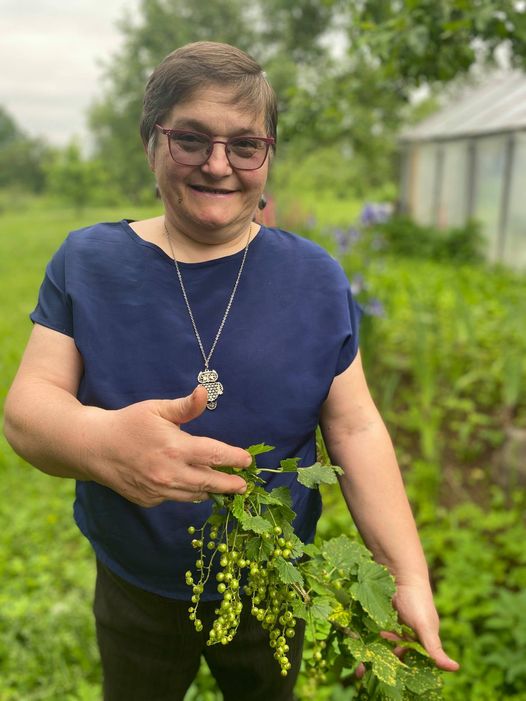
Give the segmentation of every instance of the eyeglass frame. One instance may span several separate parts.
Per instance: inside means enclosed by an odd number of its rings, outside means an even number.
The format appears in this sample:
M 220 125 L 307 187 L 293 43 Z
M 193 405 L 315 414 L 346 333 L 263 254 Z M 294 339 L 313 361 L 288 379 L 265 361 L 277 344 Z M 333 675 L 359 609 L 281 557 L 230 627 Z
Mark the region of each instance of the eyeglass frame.
M 181 165 L 193 166 L 192 164 L 184 163 L 177 160 L 172 154 L 171 139 L 172 134 L 190 134 L 204 137 L 209 143 L 209 153 L 205 160 L 199 164 L 195 164 L 195 167 L 200 167 L 206 164 L 212 155 L 215 144 L 221 144 L 225 145 L 225 154 L 229 164 L 234 170 L 251 171 L 260 169 L 264 164 L 268 157 L 269 150 L 271 146 L 276 144 L 276 139 L 272 137 L 264 137 L 252 135 L 247 135 L 232 137 L 226 141 L 213 139 L 207 134 L 197 131 L 185 129 L 172 129 L 166 128 L 156 123 L 156 127 L 162 133 L 167 136 L 170 155 L 173 161 Z M 261 164 L 254 168 L 243 168 L 233 165 L 230 160 L 228 148 L 232 141 L 241 140 L 256 139 L 265 143 L 266 147 L 265 155 Z

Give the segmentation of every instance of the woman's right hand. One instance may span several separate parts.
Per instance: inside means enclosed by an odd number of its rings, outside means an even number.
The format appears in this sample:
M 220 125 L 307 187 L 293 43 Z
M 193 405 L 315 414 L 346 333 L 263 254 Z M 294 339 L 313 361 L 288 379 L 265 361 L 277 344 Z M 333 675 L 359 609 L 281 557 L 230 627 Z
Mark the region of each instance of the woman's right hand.
M 192 436 L 181 429 L 181 425 L 197 417 L 205 410 L 207 399 L 206 389 L 200 385 L 187 397 L 170 400 L 147 400 L 113 411 L 94 411 L 86 427 L 90 437 L 87 446 L 89 453 L 85 456 L 87 473 L 92 474 L 94 480 L 109 487 L 130 501 L 145 507 L 154 506 L 168 500 L 189 502 L 207 499 L 210 493 L 243 493 L 247 483 L 240 477 L 224 473 L 214 469 L 223 466 L 242 468 L 251 465 L 251 456 L 247 451 L 210 438 Z
M 199 416 L 206 408 L 207 390 L 199 385 L 190 396 L 171 400 L 151 400 L 139 402 L 117 410 L 107 410 L 81 404 L 76 397 L 83 370 L 82 359 L 73 339 L 66 335 L 36 324 L 31 335 L 18 372 L 4 405 L 5 435 L 15 451 L 30 463 L 48 474 L 85 481 L 92 480 L 109 487 L 130 501 L 148 507 L 168 500 L 193 501 L 207 499 L 209 493 L 243 493 L 247 483 L 239 476 L 223 473 L 213 468 L 224 466 L 243 468 L 251 464 L 251 456 L 244 450 L 209 438 L 192 436 L 181 429 L 181 425 Z

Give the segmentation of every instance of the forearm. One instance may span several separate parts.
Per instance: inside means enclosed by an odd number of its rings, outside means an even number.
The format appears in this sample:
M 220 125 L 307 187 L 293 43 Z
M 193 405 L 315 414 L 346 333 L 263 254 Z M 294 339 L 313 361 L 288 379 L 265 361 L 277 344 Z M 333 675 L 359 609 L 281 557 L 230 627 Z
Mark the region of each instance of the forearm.
M 70 392 L 44 381 L 33 380 L 14 384 L 6 400 L 4 418 L 4 431 L 7 439 L 15 451 L 28 462 L 44 472 L 54 476 L 84 480 L 96 479 L 91 448 L 93 436 L 88 435 L 99 415 L 105 413 L 102 409 L 84 406 Z
M 387 566 L 399 583 L 405 583 L 428 580 L 428 572 L 422 548 L 389 435 L 380 416 L 374 417 L 361 429 L 336 432 L 326 431 L 324 435 L 331 460 L 343 468 L 344 473 L 340 479 L 341 489 L 352 516 L 365 542 L 377 561 Z

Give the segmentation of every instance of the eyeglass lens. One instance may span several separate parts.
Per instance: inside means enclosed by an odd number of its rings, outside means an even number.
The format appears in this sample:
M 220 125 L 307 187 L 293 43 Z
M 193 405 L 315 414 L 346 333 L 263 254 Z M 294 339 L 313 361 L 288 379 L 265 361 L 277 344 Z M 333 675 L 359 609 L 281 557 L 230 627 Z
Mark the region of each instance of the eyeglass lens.
M 177 133 L 172 132 L 169 137 L 170 152 L 173 159 L 180 164 L 189 165 L 203 165 L 211 155 L 214 145 L 213 140 L 205 135 L 187 132 Z M 226 155 L 232 167 L 242 169 L 257 169 L 264 163 L 268 150 L 268 145 L 264 140 L 253 137 L 248 138 L 242 137 L 236 137 L 226 142 Z

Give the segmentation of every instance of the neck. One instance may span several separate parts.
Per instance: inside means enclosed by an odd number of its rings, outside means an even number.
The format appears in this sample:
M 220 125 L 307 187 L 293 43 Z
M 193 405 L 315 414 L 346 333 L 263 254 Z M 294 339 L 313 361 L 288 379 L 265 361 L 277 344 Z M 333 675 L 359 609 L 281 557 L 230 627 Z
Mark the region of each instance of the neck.
M 209 240 L 197 240 L 186 235 L 173 225 L 166 216 L 161 218 L 161 225 L 170 245 L 171 252 L 175 251 L 178 261 L 188 263 L 204 262 L 232 255 L 244 249 L 256 235 L 261 227 L 252 221 L 243 229 L 228 239 L 219 241 Z

